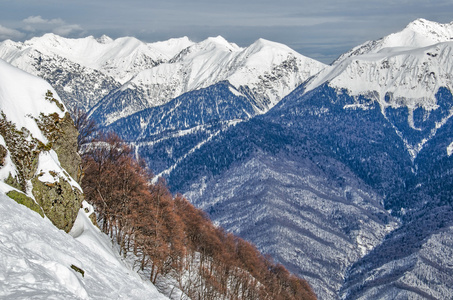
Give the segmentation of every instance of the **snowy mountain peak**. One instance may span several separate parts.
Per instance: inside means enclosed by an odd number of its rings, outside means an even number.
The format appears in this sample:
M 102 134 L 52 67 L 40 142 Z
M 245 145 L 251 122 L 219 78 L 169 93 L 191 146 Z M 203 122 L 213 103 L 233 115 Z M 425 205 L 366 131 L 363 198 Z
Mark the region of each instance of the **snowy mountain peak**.
M 17 44 L 0 43 L 0 56 L 8 62 L 36 75 L 42 76 L 58 86 L 58 92 L 73 106 L 75 101 L 80 101 L 89 109 L 96 109 L 95 105 L 104 99 L 114 97 L 115 101 L 105 100 L 116 107 L 117 117 L 123 117 L 142 109 L 163 104 L 184 93 L 205 87 L 227 80 L 238 89 L 245 89 L 254 96 L 260 111 L 265 112 L 298 85 L 321 70 L 325 65 L 303 56 L 286 46 L 263 39 L 258 40 L 248 47 L 242 48 L 220 36 L 208 38 L 198 43 L 193 43 L 189 38 L 184 37 L 153 43 L 146 43 L 131 37 L 118 38 L 114 40 L 106 36 L 97 39 L 91 36 L 79 39 L 70 39 L 51 34 L 47 34 L 41 37 Z M 87 81 L 92 83 L 80 93 L 81 85 L 85 86 Z
M 107 44 L 113 42 L 113 39 L 106 35 L 102 35 L 100 38 L 96 39 L 98 43 L 103 44 Z
M 143 42 L 133 37 L 124 37 L 113 40 L 105 35 L 97 39 L 92 36 L 77 39 L 73 39 L 61 37 L 54 34 L 46 34 L 40 37 L 36 37 L 19 44 L 15 48 L 20 48 L 22 52 L 31 49 L 35 50 L 51 58 L 64 59 L 84 67 L 99 71 L 114 78 L 121 83 L 125 82 L 138 72 L 156 65 L 160 62 L 169 60 L 172 56 L 186 46 L 184 43 L 173 45 L 156 44 L 155 46 Z M 11 45 L 4 43 L 0 43 L 0 52 L 11 52 Z M 12 58 L 9 63 L 16 64 Z
M 326 82 L 331 86 L 340 89 L 346 89 L 351 95 L 356 96 L 377 92 L 379 103 L 383 106 L 395 106 L 422 107 L 428 110 L 436 109 L 436 102 L 435 95 L 441 86 L 453 90 L 453 80 L 451 76 L 453 69 L 453 62 L 451 58 L 453 51 L 453 22 L 448 24 L 442 24 L 422 19 L 417 19 L 409 24 L 401 31 L 387 36 L 379 40 L 363 44 L 346 53 L 331 66 L 325 69 L 309 82 L 306 91 L 310 90 Z M 390 97 L 389 101 L 384 99 Z
M 378 40 L 366 42 L 352 49 L 339 57 L 333 64 L 336 64 L 349 57 L 356 56 L 368 53 L 377 53 L 387 48 L 395 48 L 399 47 L 404 49 L 411 48 L 417 48 L 430 46 L 439 43 L 444 42 L 453 41 L 453 22 L 445 24 L 430 21 L 423 19 L 417 19 L 407 25 L 404 29 L 399 32 L 388 35 Z
M 420 18 L 408 24 L 406 28 L 401 32 L 407 31 L 411 31 L 427 37 L 431 36 L 434 37 L 438 37 L 438 42 L 447 41 L 453 39 L 453 22 L 445 24 L 440 23 Z
M 453 23 L 447 24 L 442 24 L 422 19 L 418 19 L 409 24 L 406 28 L 399 32 L 388 36 L 383 39 L 383 47 L 425 47 L 442 42 L 453 41 Z
M 195 43 L 184 49 L 176 56 L 170 62 L 178 62 L 196 59 L 202 54 L 207 55 L 213 54 L 218 55 L 222 55 L 242 50 L 243 49 L 233 43 L 228 42 L 226 39 L 221 36 L 215 37 L 210 37 L 198 43 Z
M 39 43 L 44 44 L 52 44 L 50 43 L 56 44 L 60 44 L 60 40 L 61 42 L 63 38 L 53 33 L 47 33 L 39 37 L 34 37 L 29 40 L 24 42 L 24 45 L 28 46 L 29 45 L 34 45 Z
M 110 99 L 105 99 L 105 103 L 93 108 L 93 110 L 102 110 L 107 116 L 108 123 L 129 115 L 141 109 L 161 105 L 187 92 L 207 87 L 222 81 L 228 81 L 237 89 L 248 89 L 250 94 L 254 94 L 257 110 L 263 113 L 269 109 L 301 83 L 324 68 L 324 64 L 308 58 L 281 44 L 261 39 L 246 48 L 241 48 L 219 36 L 209 38 L 199 43 L 194 44 L 184 49 L 170 61 L 142 71 L 121 87 L 115 94 L 115 98 L 119 97 L 116 103 L 111 102 L 108 106 L 116 105 L 122 109 L 115 109 L 115 113 L 105 113 L 107 103 Z
M 398 119 L 398 124 L 393 124 L 398 133 L 405 139 L 405 145 L 414 160 L 424 146 L 449 119 L 453 115 L 450 109 L 445 105 L 445 99 L 439 97 L 447 91 L 453 91 L 453 41 L 445 41 L 434 43 L 438 40 L 446 40 L 450 27 L 423 20 L 417 20 L 401 32 L 388 36 L 374 44 L 369 44 L 350 53 L 322 71 L 308 82 L 305 88 L 305 93 L 325 84 L 336 90 L 339 95 L 344 93 L 352 97 L 354 103 L 349 103 L 342 108 L 347 109 L 354 109 L 369 110 L 377 102 L 384 117 L 391 119 L 397 111 L 408 116 Z M 434 121 L 429 119 L 431 115 L 438 118 Z M 363 98 L 367 99 L 367 103 L 362 102 Z M 416 46 L 430 44 L 427 46 Z
M 219 35 L 220 36 L 214 37 L 210 37 L 205 40 L 206 43 L 212 43 L 217 45 L 222 46 L 228 49 L 235 50 L 241 49 L 236 44 L 228 42 L 225 38 Z
M 261 38 L 260 38 L 254 42 L 249 48 L 254 49 L 262 49 L 268 47 L 276 49 L 280 49 L 285 51 L 294 52 L 296 52 L 284 44 L 283 44 L 271 41 Z

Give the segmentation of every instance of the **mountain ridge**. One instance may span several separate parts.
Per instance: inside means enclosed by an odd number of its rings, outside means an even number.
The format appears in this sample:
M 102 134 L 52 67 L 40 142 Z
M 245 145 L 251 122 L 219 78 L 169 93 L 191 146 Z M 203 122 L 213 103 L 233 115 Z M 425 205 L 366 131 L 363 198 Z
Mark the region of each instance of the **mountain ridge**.
M 188 47 L 179 54 L 174 60 L 143 71 L 139 73 L 114 93 L 116 98 L 114 102 L 124 103 L 122 99 L 139 99 L 144 103 L 135 108 L 133 103 L 125 110 L 136 112 L 148 107 L 162 105 L 184 93 L 208 87 L 222 81 L 228 80 L 237 90 L 246 89 L 249 94 L 253 96 L 261 113 L 264 113 L 299 84 L 322 69 L 324 65 L 313 60 L 302 56 L 289 48 L 276 43 L 260 40 L 246 48 L 239 48 L 220 37 L 208 39 Z M 117 117 L 109 117 L 107 123 L 102 119 L 101 124 L 108 125 L 122 116 L 118 112 Z M 112 99 L 108 95 L 103 101 L 107 102 Z M 93 114 L 96 108 L 89 112 Z M 128 113 L 121 117 L 127 117 Z
M 440 89 L 444 88 L 451 91 L 453 87 L 453 62 L 451 58 L 453 54 L 453 42 L 444 42 L 420 48 L 380 52 L 376 54 L 365 54 L 347 58 L 337 64 L 323 70 L 306 85 L 306 92 L 326 82 L 332 87 L 339 90 L 343 89 L 353 97 L 365 96 L 379 103 L 383 115 L 390 120 L 394 111 L 407 110 L 406 121 L 395 124 L 395 129 L 406 142 L 407 148 L 414 159 L 428 140 L 433 137 L 438 129 L 446 120 L 452 116 L 448 108 L 442 108 L 437 98 Z M 367 109 L 367 104 L 358 102 L 348 104 L 348 109 Z M 444 110 L 442 119 L 436 119 L 432 124 L 428 125 L 428 120 L 440 110 Z M 408 136 L 408 132 L 416 132 L 427 131 L 416 140 Z

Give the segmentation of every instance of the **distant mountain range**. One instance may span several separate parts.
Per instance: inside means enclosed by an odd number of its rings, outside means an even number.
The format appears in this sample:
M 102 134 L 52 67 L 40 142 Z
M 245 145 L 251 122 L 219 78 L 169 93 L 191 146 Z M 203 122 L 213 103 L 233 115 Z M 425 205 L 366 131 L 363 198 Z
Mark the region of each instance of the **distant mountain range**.
M 223 37 L 209 38 L 199 43 L 194 43 L 187 38 L 173 39 L 163 42 L 147 44 L 130 37 L 113 40 L 105 36 L 98 39 L 91 37 L 80 39 L 67 39 L 51 34 L 23 42 L 4 41 L 0 45 L 0 57 L 13 65 L 44 78 L 53 84 L 68 106 L 79 106 L 87 110 L 103 124 L 108 124 L 144 109 L 164 104 L 176 97 L 188 92 L 209 86 L 225 80 L 254 99 L 255 110 L 259 113 L 265 112 L 305 80 L 322 69 L 325 65 L 303 56 L 284 45 L 260 39 L 246 49 L 228 42 Z
M 260 40 L 245 49 L 217 37 L 196 43 L 184 38 L 149 45 L 132 38 L 112 40 L 107 37 L 72 40 L 50 34 L 21 43 L 6 41 L 0 44 L 0 57 L 13 64 L 50 82 L 68 106 L 81 106 L 106 130 L 114 130 L 135 147 L 136 155 L 142 157 L 155 172 L 165 177 L 174 192 L 184 193 L 194 204 L 208 212 L 214 222 L 255 243 L 261 251 L 269 253 L 278 261 L 310 282 L 320 299 L 447 299 L 453 297 L 452 224 L 453 154 L 453 23 L 443 24 L 418 19 L 399 32 L 355 47 L 327 66 L 299 54 L 281 44 Z

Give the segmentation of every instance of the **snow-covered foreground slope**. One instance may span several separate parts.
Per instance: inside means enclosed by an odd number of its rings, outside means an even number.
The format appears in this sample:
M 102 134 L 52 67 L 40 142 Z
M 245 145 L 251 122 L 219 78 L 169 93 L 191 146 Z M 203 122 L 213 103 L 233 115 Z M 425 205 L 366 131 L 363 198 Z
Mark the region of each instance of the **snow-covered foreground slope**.
M 38 214 L 23 206 L 16 203 L 4 194 L 0 192 L 0 298 L 7 299 L 165 299 L 150 282 L 144 281 L 129 267 L 124 264 L 112 248 L 110 239 L 93 226 L 86 213 L 81 208 L 72 232 L 72 236 L 56 228 L 48 219 L 44 219 Z M 84 275 L 71 268 L 72 264 L 84 271 Z
M 112 248 L 110 240 L 91 224 L 83 209 L 79 211 L 82 200 L 80 185 L 73 179 L 78 175 L 80 158 L 76 152 L 77 132 L 70 117 L 54 89 L 43 79 L 33 76 L 0 60 L 0 220 L 0 299 L 113 299 L 119 297 L 131 299 L 160 298 L 164 299 L 151 284 L 140 279 L 136 273 L 122 263 Z M 72 236 L 55 226 L 68 231 L 72 228 Z M 83 270 L 84 274 L 77 272 L 77 268 Z
M 28 129 L 32 135 L 43 143 L 47 143 L 48 141 L 39 128 L 35 119 L 40 117 L 41 114 L 48 115 L 52 113 L 58 113 L 59 117 L 64 117 L 65 110 L 60 110 L 56 104 L 45 100 L 46 91 L 50 91 L 56 94 L 52 87 L 46 82 L 40 78 L 29 74 L 17 68 L 13 67 L 4 61 L 0 59 L 0 110 L 4 113 L 8 120 L 16 125 L 18 129 L 24 127 Z
M 76 151 L 77 131 L 74 126 L 69 114 L 52 87 L 42 79 L 31 75 L 0 60 L 0 147 L 1 153 L 0 162 L 0 181 L 9 183 L 9 189 L 3 192 L 19 193 L 15 199 L 19 201 L 17 197 L 28 197 L 29 203 L 37 206 L 59 228 L 69 231 L 77 215 L 77 211 L 82 201 L 82 190 L 76 181 L 80 168 L 80 157 Z

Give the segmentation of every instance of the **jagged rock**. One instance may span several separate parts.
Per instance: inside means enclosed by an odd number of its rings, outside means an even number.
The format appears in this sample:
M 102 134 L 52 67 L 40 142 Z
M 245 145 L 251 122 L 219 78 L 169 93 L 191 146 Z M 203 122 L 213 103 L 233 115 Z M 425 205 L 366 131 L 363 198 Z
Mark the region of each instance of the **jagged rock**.
M 59 177 L 56 182 L 42 182 L 39 178 L 41 174 L 36 174 L 32 179 L 33 189 L 33 194 L 45 213 L 57 227 L 69 232 L 77 216 L 78 210 L 81 206 L 83 199 L 82 191 L 76 188 L 66 179 L 56 174 L 51 174 L 55 177 Z M 79 178 L 81 174 L 81 159 L 77 151 L 77 139 L 78 133 L 68 112 L 67 111 L 62 119 L 56 113 L 47 116 L 41 115 L 38 125 L 46 137 L 52 145 L 51 149 L 56 152 L 62 168 L 73 178 Z M 52 101 L 55 98 L 48 94 L 51 98 L 46 100 Z
M 59 118 L 57 114 L 53 114 L 48 116 L 42 116 L 42 117 L 39 123 L 41 129 L 52 144 L 52 148 L 57 154 L 61 165 L 69 174 L 72 178 L 77 179 L 81 176 L 81 159 L 77 151 L 77 140 L 78 132 L 74 125 L 69 113 L 66 113 L 63 118 Z

